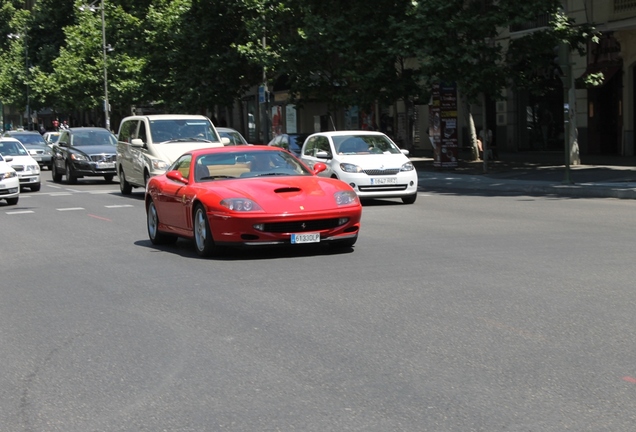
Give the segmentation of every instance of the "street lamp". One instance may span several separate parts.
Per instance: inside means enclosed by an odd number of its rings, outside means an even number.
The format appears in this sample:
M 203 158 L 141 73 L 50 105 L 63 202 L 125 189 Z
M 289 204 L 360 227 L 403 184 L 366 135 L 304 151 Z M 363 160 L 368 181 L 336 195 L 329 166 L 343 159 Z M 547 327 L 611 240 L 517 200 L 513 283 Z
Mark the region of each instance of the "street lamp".
M 26 102 L 26 110 L 28 126 L 28 130 L 33 130 L 30 108 L 29 83 L 29 73 L 28 50 L 28 45 L 26 32 L 23 34 L 18 33 L 16 34 L 12 33 L 8 34 L 8 39 L 18 39 L 22 38 L 24 40 L 25 58 L 25 70 Z
M 96 0 L 87 6 L 80 6 L 79 10 L 83 11 L 87 10 L 91 12 L 101 11 L 102 37 L 103 67 L 104 97 L 105 127 L 110 131 L 110 120 L 109 113 L 110 107 L 108 95 L 107 59 L 107 52 L 114 51 L 110 44 L 108 46 L 106 43 L 105 16 L 104 0 L 100 0 L 101 2 L 99 7 L 95 6 L 98 0 Z

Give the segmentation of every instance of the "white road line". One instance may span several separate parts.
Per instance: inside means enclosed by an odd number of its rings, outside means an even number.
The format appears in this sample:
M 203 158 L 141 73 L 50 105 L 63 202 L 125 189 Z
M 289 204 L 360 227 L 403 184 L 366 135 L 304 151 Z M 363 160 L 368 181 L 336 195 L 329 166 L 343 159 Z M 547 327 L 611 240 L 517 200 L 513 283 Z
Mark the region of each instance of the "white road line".
M 75 192 L 78 193 L 82 192 L 81 190 L 69 189 L 68 188 L 66 190 L 71 192 Z
M 27 214 L 34 213 L 34 211 L 30 211 L 24 210 L 26 211 L 9 211 L 5 213 L 11 215 L 18 214 Z
M 109 208 L 124 208 L 135 207 L 132 205 L 107 205 L 104 207 Z
M 87 193 L 92 194 L 111 194 L 115 192 L 119 192 L 119 190 L 96 190 L 92 191 L 87 191 Z
M 71 211 L 84 210 L 86 209 L 79 207 L 75 207 L 77 208 L 59 208 L 56 210 L 61 211 Z
M 49 193 L 46 195 L 53 196 L 69 196 L 73 194 L 69 192 L 52 192 L 54 193 Z

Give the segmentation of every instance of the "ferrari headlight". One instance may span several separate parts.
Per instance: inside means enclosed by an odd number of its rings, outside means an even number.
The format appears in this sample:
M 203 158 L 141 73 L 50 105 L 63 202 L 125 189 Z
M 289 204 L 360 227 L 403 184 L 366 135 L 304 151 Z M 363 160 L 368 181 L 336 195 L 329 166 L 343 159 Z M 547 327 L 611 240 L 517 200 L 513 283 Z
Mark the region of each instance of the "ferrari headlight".
M 413 166 L 412 162 L 408 162 L 404 164 L 403 164 L 401 168 L 400 167 L 400 171 L 404 172 L 405 171 L 409 171 L 414 170 L 414 166 Z
M 72 160 L 79 161 L 85 161 L 89 159 L 85 156 L 80 154 L 74 153 L 73 152 L 70 156 Z
M 357 194 L 353 191 L 339 191 L 334 194 L 335 202 L 336 200 L 337 205 L 341 206 L 355 204 L 359 202 Z
M 158 159 L 152 159 L 151 162 L 153 171 L 155 170 L 159 170 L 164 171 L 169 167 L 168 163 L 162 160 Z
M 17 175 L 18 174 L 14 171 L 10 171 L 5 173 L 0 173 L 0 180 L 16 177 Z
M 362 168 L 354 164 L 346 163 L 341 163 L 340 165 L 340 169 L 345 172 L 350 173 L 358 173 L 363 172 Z
M 258 204 L 253 201 L 249 199 L 243 198 L 232 198 L 222 200 L 220 204 L 230 210 L 234 211 L 241 212 L 262 211 L 262 209 Z

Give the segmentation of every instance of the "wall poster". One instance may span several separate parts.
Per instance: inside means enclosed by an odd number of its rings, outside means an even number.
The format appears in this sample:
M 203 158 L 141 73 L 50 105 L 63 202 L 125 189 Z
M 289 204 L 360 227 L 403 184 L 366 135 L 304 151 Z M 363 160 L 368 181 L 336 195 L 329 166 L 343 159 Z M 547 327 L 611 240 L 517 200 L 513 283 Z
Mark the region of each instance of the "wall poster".
M 441 83 L 433 88 L 432 102 L 430 110 L 430 122 L 429 133 L 434 151 L 434 166 L 442 168 L 456 168 L 458 165 L 458 148 L 457 111 L 457 91 L 455 83 Z

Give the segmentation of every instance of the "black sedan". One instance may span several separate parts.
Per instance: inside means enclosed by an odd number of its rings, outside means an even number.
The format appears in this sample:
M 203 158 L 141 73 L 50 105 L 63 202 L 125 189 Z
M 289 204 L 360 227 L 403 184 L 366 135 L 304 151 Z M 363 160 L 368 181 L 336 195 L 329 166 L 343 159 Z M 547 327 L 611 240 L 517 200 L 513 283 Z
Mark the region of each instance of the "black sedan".
M 107 182 L 111 182 L 116 174 L 116 147 L 117 141 L 115 136 L 105 128 L 89 127 L 78 127 L 61 131 L 59 139 L 53 146 L 52 180 L 60 183 L 64 175 L 68 184 L 75 184 L 78 178 L 99 176 L 104 178 Z

